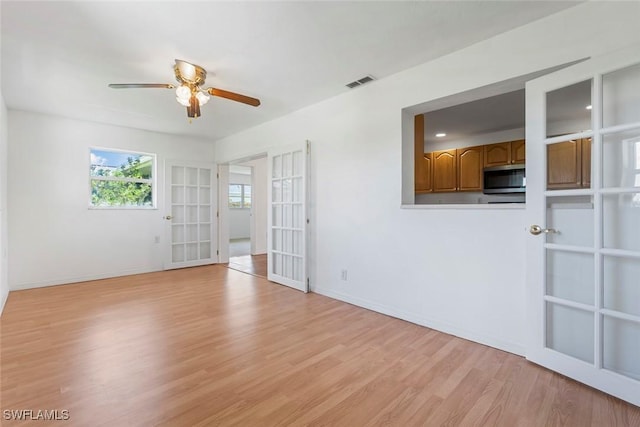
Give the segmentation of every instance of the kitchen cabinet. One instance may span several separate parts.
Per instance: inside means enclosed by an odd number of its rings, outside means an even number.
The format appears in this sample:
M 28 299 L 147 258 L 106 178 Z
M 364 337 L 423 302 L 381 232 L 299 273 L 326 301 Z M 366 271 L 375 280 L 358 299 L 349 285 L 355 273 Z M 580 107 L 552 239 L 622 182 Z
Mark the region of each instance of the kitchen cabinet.
M 521 163 L 525 162 L 525 140 L 517 140 L 515 141 L 503 142 L 499 143 L 484 145 L 484 167 L 490 167 Z
M 514 141 L 511 141 L 510 146 L 511 144 L 511 164 L 520 164 L 525 163 L 526 157 L 526 147 L 525 140 L 518 140 Z
M 453 192 L 457 191 L 457 162 L 456 149 L 437 151 L 432 153 L 433 171 L 433 192 Z
M 484 150 L 482 146 L 476 146 L 474 147 L 467 147 L 456 150 L 457 174 L 457 191 L 482 191 L 482 175 Z
M 591 184 L 591 138 L 569 140 L 547 145 L 547 189 L 551 190 L 558 189 L 566 189 L 589 188 Z

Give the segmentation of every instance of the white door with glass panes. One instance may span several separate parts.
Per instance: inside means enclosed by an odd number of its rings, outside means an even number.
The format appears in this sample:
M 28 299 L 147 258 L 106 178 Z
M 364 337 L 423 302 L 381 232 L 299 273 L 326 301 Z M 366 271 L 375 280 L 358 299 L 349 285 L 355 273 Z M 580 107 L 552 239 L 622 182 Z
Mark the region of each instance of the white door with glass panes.
M 293 146 L 271 150 L 268 154 L 268 173 L 270 184 L 268 188 L 269 209 L 268 214 L 269 231 L 268 236 L 268 279 L 304 292 L 308 292 L 306 235 L 307 229 L 307 179 L 309 147 L 309 142 L 302 142 Z
M 166 185 L 166 206 L 164 215 L 168 245 L 164 269 L 170 269 L 210 264 L 217 262 L 217 255 L 215 209 L 215 171 L 213 165 L 190 162 L 183 162 L 167 161 L 165 169 Z
M 632 403 L 640 406 L 640 45 L 635 48 L 595 58 L 529 82 L 526 87 L 527 191 L 526 215 L 528 220 L 527 273 L 528 336 L 527 356 L 529 360 Z

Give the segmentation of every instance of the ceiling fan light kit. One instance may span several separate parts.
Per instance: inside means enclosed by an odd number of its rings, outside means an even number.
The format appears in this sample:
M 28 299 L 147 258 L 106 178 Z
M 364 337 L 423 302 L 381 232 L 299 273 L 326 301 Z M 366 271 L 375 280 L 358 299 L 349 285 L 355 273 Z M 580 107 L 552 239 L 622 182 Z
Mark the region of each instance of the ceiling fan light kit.
M 214 88 L 200 89 L 206 79 L 206 70 L 200 66 L 181 60 L 175 59 L 174 69 L 176 80 L 181 84 L 177 87 L 172 84 L 159 84 L 153 83 L 149 84 L 141 83 L 115 84 L 109 84 L 109 87 L 117 89 L 128 88 L 155 88 L 176 89 L 176 101 L 187 108 L 187 116 L 190 118 L 196 118 L 201 116 L 200 106 L 205 105 L 209 100 L 211 95 L 232 100 L 256 107 L 260 105 L 260 100 L 232 92 Z

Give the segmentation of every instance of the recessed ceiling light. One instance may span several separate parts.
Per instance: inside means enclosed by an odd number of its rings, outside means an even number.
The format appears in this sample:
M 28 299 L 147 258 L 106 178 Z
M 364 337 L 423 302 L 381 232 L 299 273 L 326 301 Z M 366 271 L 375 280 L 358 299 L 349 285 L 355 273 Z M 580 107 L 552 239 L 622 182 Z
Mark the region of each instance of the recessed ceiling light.
M 587 110 L 591 110 L 592 109 L 592 105 L 587 105 L 586 108 Z
M 437 133 L 435 136 L 439 138 L 447 136 L 446 135 L 446 133 Z

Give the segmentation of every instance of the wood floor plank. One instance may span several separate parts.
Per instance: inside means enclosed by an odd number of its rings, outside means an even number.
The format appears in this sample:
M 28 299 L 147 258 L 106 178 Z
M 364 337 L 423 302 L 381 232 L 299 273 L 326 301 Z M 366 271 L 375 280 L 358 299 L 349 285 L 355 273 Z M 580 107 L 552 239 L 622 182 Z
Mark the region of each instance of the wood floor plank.
M 176 270 L 10 293 L 0 324 L 1 409 L 69 410 L 70 421 L 38 421 L 36 425 L 77 426 L 350 426 L 548 426 L 640 426 L 640 409 L 504 352 L 318 295 L 302 293 L 220 265 Z M 3 421 L 3 426 L 35 425 L 27 421 Z

